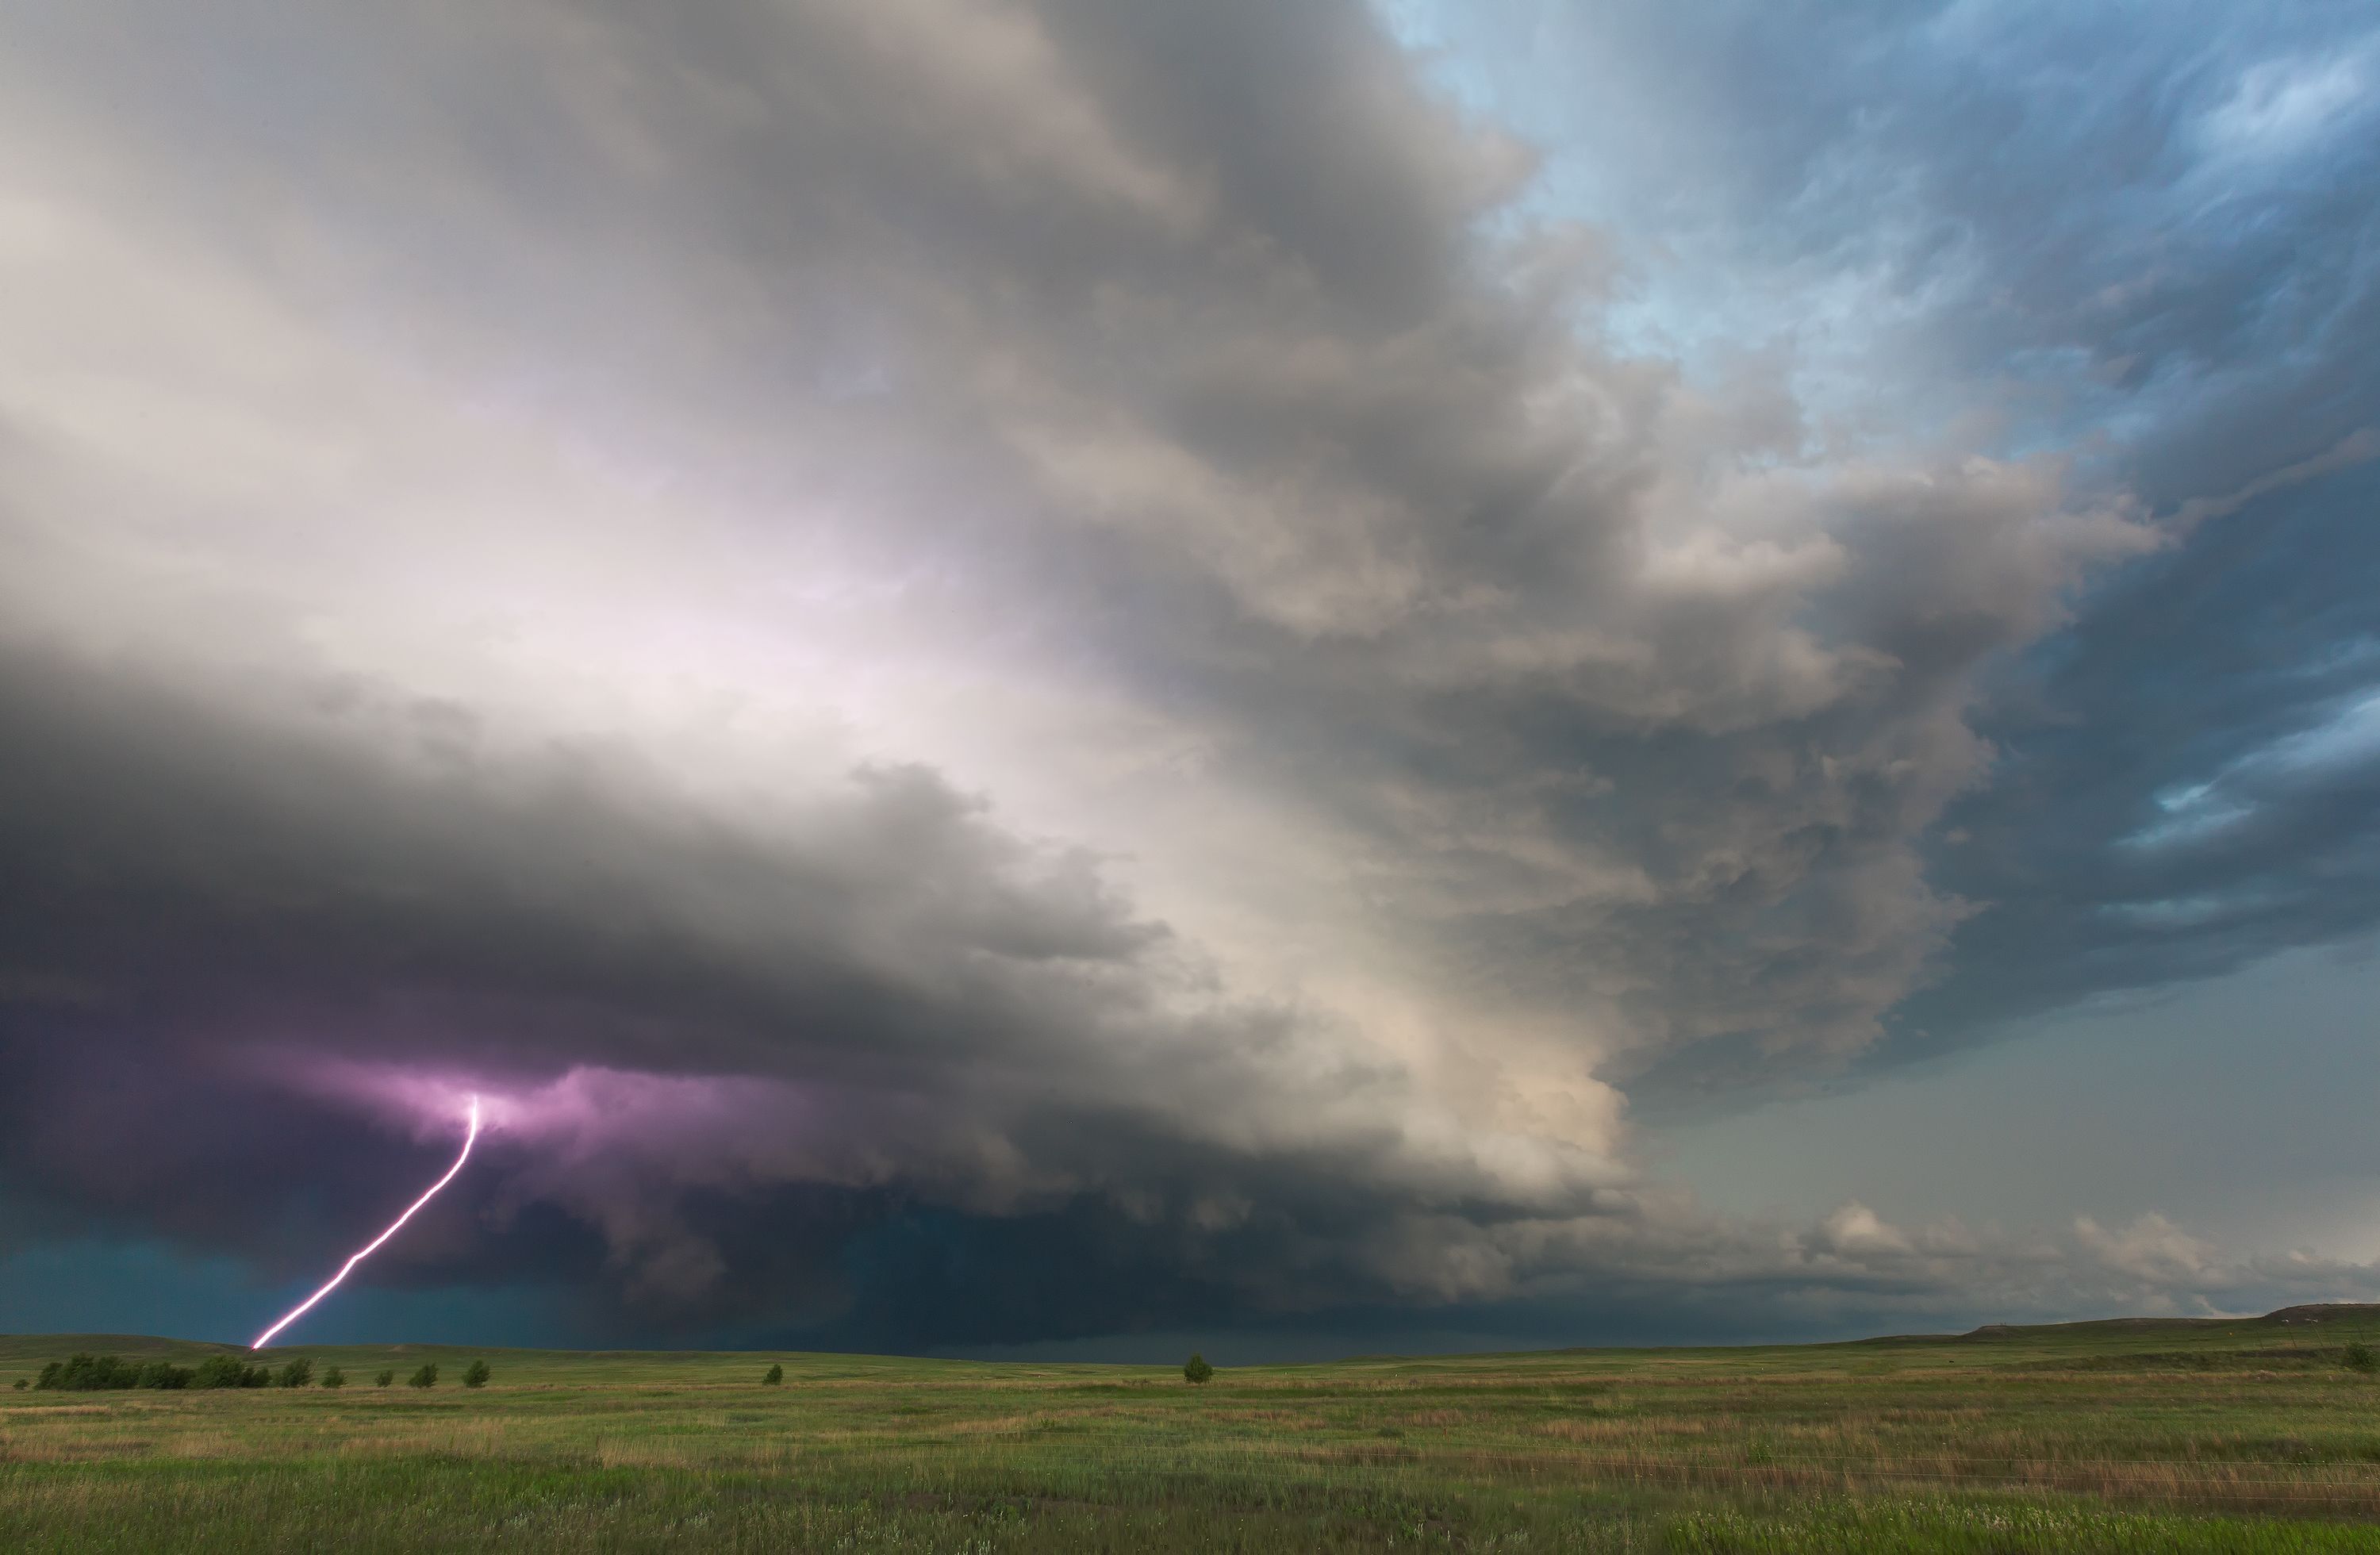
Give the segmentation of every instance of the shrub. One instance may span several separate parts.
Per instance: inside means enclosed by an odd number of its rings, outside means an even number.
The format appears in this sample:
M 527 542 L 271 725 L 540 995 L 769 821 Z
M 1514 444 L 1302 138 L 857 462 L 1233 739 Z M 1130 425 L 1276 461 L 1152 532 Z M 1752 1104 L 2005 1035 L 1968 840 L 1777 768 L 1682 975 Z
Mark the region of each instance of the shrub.
M 1208 1381 L 1214 1374 L 1214 1368 L 1204 1359 L 1202 1355 L 1194 1353 L 1185 1363 L 1183 1368 L 1184 1379 L 1193 1385 L 1201 1385 Z
M 343 1387 L 346 1380 L 343 1370 L 335 1365 L 327 1368 L 322 1377 L 321 1385 L 325 1388 L 335 1389 Z
M 149 1364 L 140 1370 L 140 1386 L 152 1389 L 173 1390 L 186 1389 L 190 1385 L 196 1374 L 191 1368 L 176 1367 L 165 1361 L 160 1360 Z
M 375 1374 L 374 1381 L 377 1386 L 384 1388 L 393 1385 L 396 1374 L 393 1368 L 383 1368 Z
M 29 1386 L 29 1379 L 19 1376 L 14 1382 L 12 1386 L 18 1391 L 26 1390 Z
M 2380 1370 L 2380 1355 L 2368 1343 L 2361 1340 L 2348 1342 L 2342 1352 L 2342 1364 L 2349 1369 L 2359 1373 L 2369 1374 Z
M 424 1389 L 434 1387 L 438 1379 L 439 1368 L 435 1363 L 426 1363 L 407 1379 L 409 1386 Z
M 205 1389 L 265 1387 L 271 1380 L 271 1373 L 262 1366 L 249 1366 L 235 1355 L 217 1355 L 205 1358 L 196 1370 L 188 1386 Z
M 492 1375 L 491 1369 L 483 1360 L 475 1359 L 467 1369 L 462 1379 L 465 1387 L 474 1389 L 483 1387 Z
M 312 1379 L 312 1370 L 310 1358 L 298 1357 L 288 1362 L 281 1368 L 275 1379 L 277 1385 L 287 1388 L 301 1388 L 309 1385 Z
M 77 1353 L 65 1362 L 53 1362 L 44 1366 L 33 1387 L 43 1390 L 86 1391 L 128 1389 L 140 1385 L 141 1371 L 137 1365 L 127 1363 L 115 1356 Z
M 781 1364 L 772 1363 L 762 1378 L 763 1384 L 772 1386 L 781 1385 L 783 1379 L 783 1369 Z

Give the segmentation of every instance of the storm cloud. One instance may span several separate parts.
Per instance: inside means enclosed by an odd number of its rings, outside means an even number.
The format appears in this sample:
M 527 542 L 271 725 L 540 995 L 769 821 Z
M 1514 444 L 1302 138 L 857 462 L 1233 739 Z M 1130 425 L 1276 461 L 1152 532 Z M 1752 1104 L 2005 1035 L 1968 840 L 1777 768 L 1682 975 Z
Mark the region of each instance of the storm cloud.
M 375 1210 L 472 1091 L 490 1098 L 488 1163 L 382 1277 L 427 1284 L 562 1282 L 621 1333 L 778 1332 L 903 1348 L 1437 1311 L 1508 1328 L 1650 1310 L 1923 1313 L 1955 1300 L 2030 1311 L 2361 1291 L 2360 1265 L 2230 1257 L 2164 1219 L 2020 1232 L 1895 1226 L 1854 1203 L 1811 1226 L 1716 1216 L 1646 1167 L 1636 1099 L 1758 1096 L 1993 1039 L 2010 1018 L 2350 934 L 2374 921 L 2372 461 L 2371 39 L 2318 6 L 2200 39 L 2177 18 L 2028 31 L 2018 16 L 1713 7 L 1690 48 L 1661 12 L 1247 4 L 720 4 L 11 9 L 0 69 L 0 1191 L 26 1245 L 75 1231 L 226 1252 L 283 1279 Z M 1492 28 L 1677 90 L 1534 112 L 1524 61 L 1449 52 Z

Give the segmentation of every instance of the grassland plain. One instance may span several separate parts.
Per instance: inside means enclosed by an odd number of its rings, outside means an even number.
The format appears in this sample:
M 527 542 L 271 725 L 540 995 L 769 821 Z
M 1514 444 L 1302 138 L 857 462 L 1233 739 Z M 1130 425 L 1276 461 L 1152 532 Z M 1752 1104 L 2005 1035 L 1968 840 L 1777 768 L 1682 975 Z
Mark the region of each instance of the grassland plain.
M 2350 1338 L 2380 1339 L 2380 1308 L 2304 1308 L 2241 1321 L 2125 1321 L 1796 1347 L 1581 1351 L 1225 1369 L 1203 1389 L 1159 1367 L 986 1364 L 835 1355 L 285 1346 L 269 1354 L 345 1369 L 346 1389 L 63 1393 L 6 1387 L 75 1349 L 190 1363 L 223 1347 L 109 1335 L 0 1338 L 0 1550 L 826 1549 L 857 1551 L 1449 1549 L 1576 1551 L 2380 1550 L 2380 1382 L 2339 1364 Z M 415 1391 L 400 1379 L 427 1359 L 441 1363 L 444 1385 Z M 495 1368 L 484 1391 L 451 1385 L 478 1356 Z M 783 1387 L 759 1383 L 772 1359 L 786 1367 Z

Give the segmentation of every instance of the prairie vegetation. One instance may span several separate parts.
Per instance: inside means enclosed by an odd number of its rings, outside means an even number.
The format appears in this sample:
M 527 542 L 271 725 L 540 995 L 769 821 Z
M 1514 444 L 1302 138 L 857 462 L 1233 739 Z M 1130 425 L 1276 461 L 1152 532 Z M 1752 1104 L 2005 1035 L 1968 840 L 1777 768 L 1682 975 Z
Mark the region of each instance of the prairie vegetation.
M 1220 1369 L 1195 1386 L 1179 1367 L 995 1365 L 844 1356 L 292 1347 L 270 1358 L 381 1376 L 492 1362 L 492 1379 L 478 1389 L 196 1388 L 0 1391 L 0 1548 L 55 1549 L 813 1549 L 939 1551 L 1438 1549 L 1511 1551 L 2367 1550 L 2380 1546 L 2380 1386 L 2350 1346 L 2380 1335 L 2380 1313 L 2326 1309 L 2233 1323 L 2114 1323 L 1808 1347 L 1573 1352 Z M 30 1377 L 67 1350 L 202 1369 L 214 1347 L 90 1337 L 0 1341 L 0 1378 Z M 766 1386 L 756 1363 L 767 1357 L 786 1385 Z

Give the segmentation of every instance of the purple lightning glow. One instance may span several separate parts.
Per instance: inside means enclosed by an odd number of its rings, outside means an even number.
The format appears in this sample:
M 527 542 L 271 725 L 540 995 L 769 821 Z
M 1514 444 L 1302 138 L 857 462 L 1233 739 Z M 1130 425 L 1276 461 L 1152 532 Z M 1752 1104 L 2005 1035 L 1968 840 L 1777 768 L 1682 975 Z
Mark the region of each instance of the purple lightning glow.
M 387 1242 L 407 1221 L 455 1177 L 468 1159 L 480 1128 L 480 1101 L 476 1095 L 470 1098 L 467 1136 L 455 1162 L 376 1238 L 354 1254 L 326 1283 L 257 1337 L 250 1349 L 261 1349 L 273 1337 L 308 1311 L 337 1286 L 358 1263 Z

